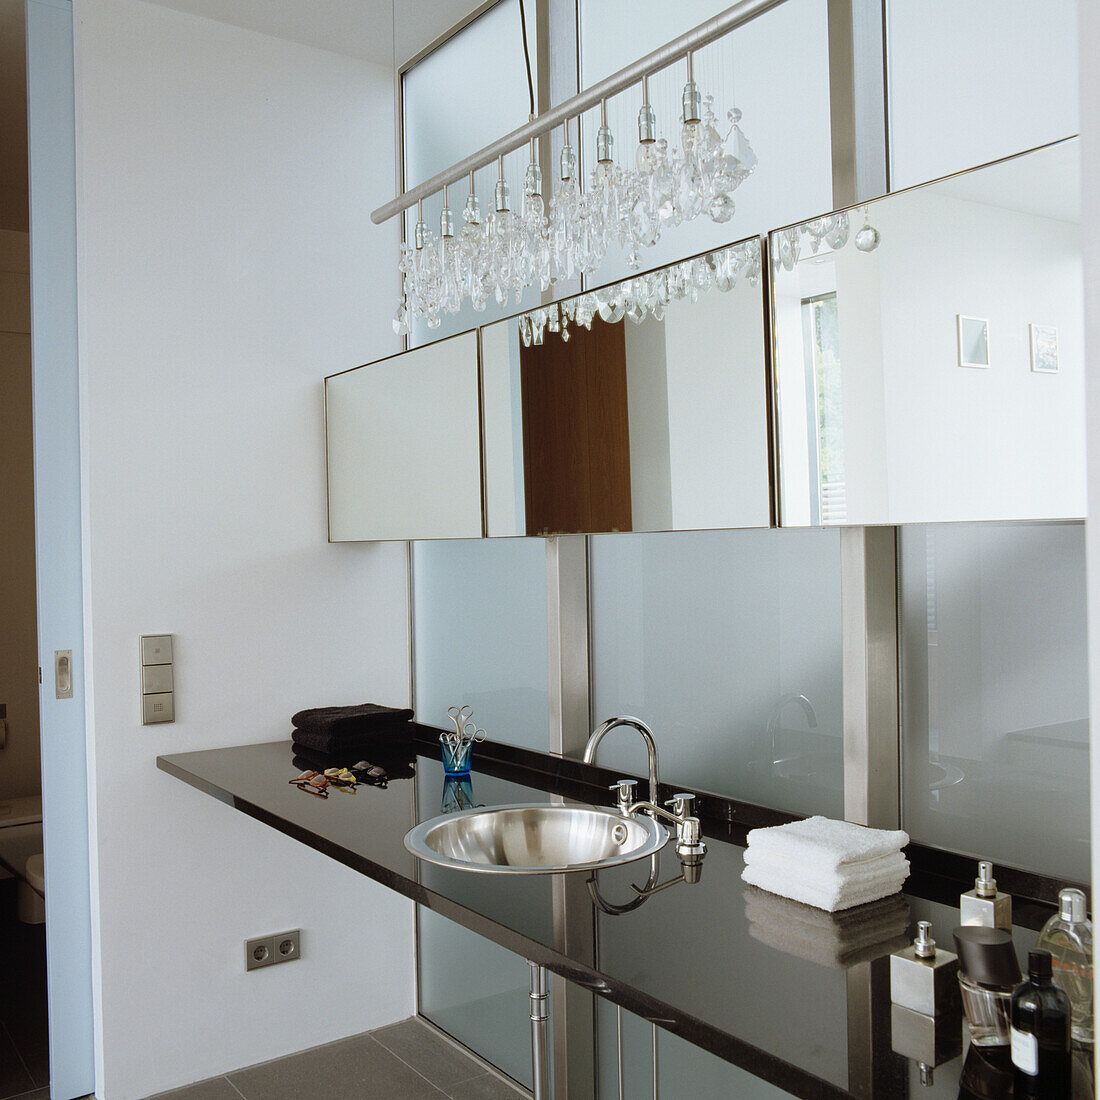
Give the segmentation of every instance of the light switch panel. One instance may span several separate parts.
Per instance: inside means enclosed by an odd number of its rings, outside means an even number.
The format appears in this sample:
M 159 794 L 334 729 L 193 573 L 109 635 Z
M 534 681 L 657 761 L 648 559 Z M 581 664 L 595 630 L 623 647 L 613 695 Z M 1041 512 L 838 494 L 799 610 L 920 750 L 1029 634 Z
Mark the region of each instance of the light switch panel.
M 172 635 L 141 636 L 141 662 L 143 666 L 150 665 L 169 664 L 173 663 L 173 656 Z
M 172 692 L 143 695 L 143 725 L 174 721 L 174 704 Z
M 144 725 L 174 721 L 174 692 L 173 635 L 141 635 L 140 642 L 142 708 L 142 721 Z

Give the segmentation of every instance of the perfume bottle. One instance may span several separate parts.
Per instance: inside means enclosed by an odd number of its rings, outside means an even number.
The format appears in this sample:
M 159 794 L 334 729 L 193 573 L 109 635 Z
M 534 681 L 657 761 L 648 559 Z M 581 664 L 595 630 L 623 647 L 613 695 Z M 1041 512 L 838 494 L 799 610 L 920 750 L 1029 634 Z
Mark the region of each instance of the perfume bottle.
M 981 926 L 961 926 L 953 930 L 959 965 L 958 978 L 963 1007 L 970 1029 L 972 1044 L 983 1047 L 1008 1046 L 1010 1042 L 1010 1018 L 1012 994 L 1020 979 L 1020 970 L 1011 936 L 1007 931 Z
M 1014 1069 L 1014 1094 L 1016 1098 L 1042 1098 L 1046 1100 L 1069 1100 L 1072 1082 L 1071 1037 L 1071 1007 L 1069 996 L 1052 981 L 1052 958 L 1047 950 L 1034 950 L 1029 953 L 1029 978 L 1018 985 L 1012 995 L 1011 1020 L 1011 1052 Z
M 1093 984 L 1093 939 L 1091 922 L 1087 917 L 1087 901 L 1084 893 L 1078 889 L 1066 888 L 1059 892 L 1059 913 L 1046 923 L 1038 937 L 1037 948 L 1049 951 L 1052 957 L 1053 980 L 1068 995 L 1072 1008 L 1072 1038 L 1078 1042 L 1092 1045 L 1094 1037 Z
M 965 893 L 960 896 L 960 920 L 963 925 L 978 925 L 1012 931 L 1012 900 L 1010 895 L 998 891 L 996 881 L 992 876 L 993 864 L 988 861 L 980 861 L 978 865 L 978 875 L 975 881 L 974 889 Z

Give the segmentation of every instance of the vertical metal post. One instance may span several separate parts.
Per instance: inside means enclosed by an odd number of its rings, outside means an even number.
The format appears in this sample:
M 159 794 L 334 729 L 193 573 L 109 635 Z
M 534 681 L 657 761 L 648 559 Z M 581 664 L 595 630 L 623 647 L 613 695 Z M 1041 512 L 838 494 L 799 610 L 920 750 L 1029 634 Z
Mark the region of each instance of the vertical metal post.
M 659 1100 L 659 1072 L 658 1049 L 658 1029 L 656 1024 L 651 1024 L 652 1036 L 652 1080 L 653 1100 Z
M 884 60 L 884 29 L 883 6 L 878 0 L 827 0 L 833 187 L 833 204 L 837 209 L 886 193 L 888 179 Z
M 617 1061 L 618 1086 L 619 1100 L 625 1100 L 624 1075 L 623 1032 L 623 1019 L 621 1006 L 616 1005 L 616 1012 Z
M 882 828 L 897 828 L 900 818 L 896 550 L 896 529 L 892 527 L 842 528 L 841 533 L 844 762 L 844 817 L 851 822 Z
M 548 1025 L 549 1018 L 547 972 L 541 965 L 529 961 L 530 973 L 530 1005 L 533 1095 L 534 1100 L 550 1100 Z
M 550 752 L 555 755 L 581 756 L 589 732 L 588 593 L 587 570 L 587 541 L 584 535 L 552 536 L 546 540 L 547 586 L 547 620 L 549 655 L 549 692 Z

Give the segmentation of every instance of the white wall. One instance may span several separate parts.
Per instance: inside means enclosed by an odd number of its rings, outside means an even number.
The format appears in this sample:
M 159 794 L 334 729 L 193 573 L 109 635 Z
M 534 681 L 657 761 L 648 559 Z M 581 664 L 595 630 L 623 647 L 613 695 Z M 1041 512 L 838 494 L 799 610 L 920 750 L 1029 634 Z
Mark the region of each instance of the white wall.
M 729 293 L 713 289 L 700 295 L 696 303 L 684 298 L 668 303 L 665 326 L 668 385 L 669 441 L 673 526 L 676 530 L 734 526 L 767 526 L 769 519 L 766 398 L 762 291 L 742 279 Z
M 305 705 L 372 700 L 403 705 L 408 695 L 405 564 L 403 545 L 326 545 L 322 377 L 397 350 L 387 322 L 393 306 L 396 230 L 369 226 L 370 196 L 393 185 L 391 74 L 365 63 L 131 0 L 76 0 L 78 215 L 86 616 L 97 949 L 97 1096 L 127 1100 L 393 1021 L 412 1011 L 412 906 L 395 895 L 155 770 L 156 754 L 286 738 L 291 712 Z M 177 722 L 143 729 L 139 717 L 137 637 L 154 631 L 176 634 Z M 304 933 L 302 962 L 245 975 L 242 942 L 248 936 L 300 926 Z M 368 950 L 379 965 L 368 980 L 346 961 Z
M 895 191 L 1072 135 L 1078 130 L 1076 13 L 1078 0 L 922 0 L 890 0 L 887 6 L 890 115 L 891 186 Z

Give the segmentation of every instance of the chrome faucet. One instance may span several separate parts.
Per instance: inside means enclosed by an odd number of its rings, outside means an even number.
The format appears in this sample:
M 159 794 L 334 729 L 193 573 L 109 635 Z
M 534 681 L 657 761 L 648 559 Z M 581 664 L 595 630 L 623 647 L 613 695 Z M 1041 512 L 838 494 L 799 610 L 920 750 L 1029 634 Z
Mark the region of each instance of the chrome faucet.
M 808 727 L 812 729 L 816 728 L 818 723 L 816 712 L 810 700 L 803 694 L 790 693 L 781 697 L 773 708 L 767 726 L 767 735 L 769 736 L 772 749 L 773 763 L 776 758 L 776 738 L 783 709 L 790 703 L 797 703 L 803 711 L 806 717 Z
M 707 850 L 701 836 L 701 824 L 699 818 L 692 815 L 693 794 L 686 792 L 677 793 L 664 804 L 673 808 L 669 811 L 652 801 L 634 801 L 634 793 L 637 783 L 631 779 L 620 779 L 609 788 L 616 791 L 618 809 L 625 817 L 643 811 L 655 818 L 663 818 L 677 826 L 677 852 L 683 864 L 697 865 Z
M 599 725 L 589 737 L 583 756 L 583 762 L 589 764 L 593 763 L 597 747 L 604 736 L 611 730 L 620 726 L 624 726 L 635 729 L 644 740 L 648 755 L 649 802 L 655 805 L 658 800 L 658 752 L 652 733 L 647 724 L 635 717 L 625 715 L 608 719 Z

